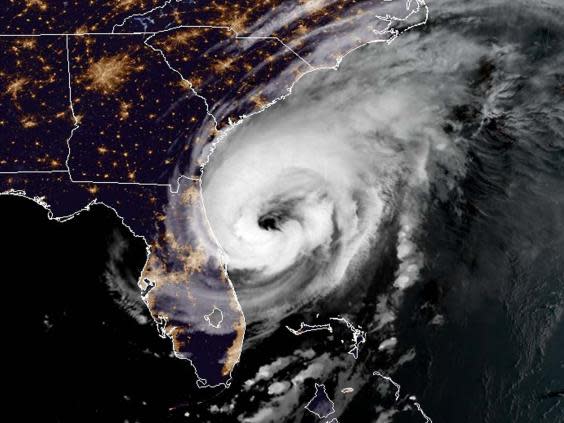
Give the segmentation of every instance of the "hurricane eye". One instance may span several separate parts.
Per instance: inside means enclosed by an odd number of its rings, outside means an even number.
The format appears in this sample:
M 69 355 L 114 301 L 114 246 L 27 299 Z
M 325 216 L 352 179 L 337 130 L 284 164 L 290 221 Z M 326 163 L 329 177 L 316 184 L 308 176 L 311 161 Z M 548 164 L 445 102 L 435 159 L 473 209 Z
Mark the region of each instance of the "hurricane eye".
M 279 216 L 274 215 L 270 214 L 266 214 L 264 215 L 259 217 L 258 222 L 259 227 L 267 231 L 274 230 L 280 231 L 280 220 Z

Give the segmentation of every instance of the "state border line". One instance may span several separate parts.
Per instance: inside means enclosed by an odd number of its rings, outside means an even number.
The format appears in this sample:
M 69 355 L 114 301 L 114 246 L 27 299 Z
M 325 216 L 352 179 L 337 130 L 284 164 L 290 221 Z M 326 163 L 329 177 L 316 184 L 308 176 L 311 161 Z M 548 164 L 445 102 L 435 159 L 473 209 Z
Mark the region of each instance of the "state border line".
M 177 26 L 158 31 L 131 32 L 129 33 L 86 32 L 82 33 L 52 33 L 30 34 L 0 34 L 0 38 L 59 37 L 64 37 L 67 63 L 69 105 L 74 124 L 69 136 L 66 140 L 68 152 L 65 162 L 66 170 L 51 170 L 47 171 L 37 170 L 7 171 L 0 171 L 0 175 L 21 174 L 39 174 L 62 173 L 68 174 L 71 183 L 109 184 L 124 185 L 158 186 L 167 187 L 173 192 L 173 184 L 133 182 L 102 181 L 86 180 L 77 180 L 73 179 L 72 172 L 69 162 L 71 155 L 71 147 L 70 142 L 75 132 L 80 126 L 74 111 L 74 107 L 72 103 L 72 78 L 70 68 L 70 60 L 69 37 L 96 36 L 146 36 L 143 43 L 156 53 L 160 54 L 168 68 L 175 73 L 184 81 L 188 83 L 194 95 L 203 100 L 206 108 L 206 114 L 213 120 L 216 130 L 218 126 L 217 118 L 211 113 L 209 104 L 206 98 L 197 92 L 190 81 L 169 63 L 168 59 L 163 51 L 149 44 L 148 41 L 156 35 L 169 32 L 180 29 L 188 29 L 192 28 L 201 29 L 222 29 L 230 31 L 234 34 L 233 39 L 272 40 L 276 41 L 308 66 L 310 71 L 317 70 L 314 67 L 278 37 L 267 36 L 263 37 L 255 36 L 240 36 L 238 32 L 229 26 L 193 25 L 177 25 Z M 199 178 L 182 175 L 181 177 L 198 182 Z
M 385 42 L 389 44 L 402 33 L 419 26 L 424 25 L 428 22 L 429 10 L 425 0 L 416 0 L 418 7 L 410 11 L 406 17 L 402 18 L 388 15 L 384 16 L 375 15 L 375 18 L 389 23 L 385 29 L 379 31 L 373 30 L 375 34 L 389 33 L 392 37 L 387 40 L 371 40 L 353 48 L 337 58 L 335 65 L 315 67 L 301 56 L 278 37 L 268 36 L 263 37 L 257 36 L 241 36 L 233 27 L 227 26 L 201 25 L 179 25 L 159 31 L 148 31 L 117 33 L 113 32 L 116 26 L 123 26 L 126 20 L 134 16 L 140 16 L 165 6 L 172 2 L 167 0 L 164 4 L 144 13 L 131 15 L 124 19 L 121 24 L 114 25 L 111 32 L 52 33 L 28 34 L 0 34 L 0 38 L 58 37 L 65 37 L 69 80 L 69 90 L 70 106 L 73 118 L 77 124 L 72 103 L 72 89 L 70 75 L 70 62 L 68 41 L 69 37 L 94 36 L 149 36 L 144 40 L 144 44 L 156 52 L 160 53 L 168 67 L 185 81 L 189 83 L 192 91 L 205 102 L 207 113 L 213 120 L 217 129 L 217 121 L 214 115 L 210 112 L 207 100 L 195 90 L 190 82 L 176 69 L 171 66 L 163 51 L 147 44 L 148 40 L 156 35 L 181 28 L 224 29 L 231 31 L 235 34 L 235 39 L 275 40 L 292 53 L 309 67 L 308 71 L 304 72 L 292 85 L 288 93 L 279 97 L 260 110 L 244 116 L 238 123 L 265 110 L 269 107 L 290 94 L 295 83 L 305 75 L 314 71 L 331 69 L 336 70 L 347 55 L 366 45 Z M 67 173 L 71 183 L 111 184 L 122 185 L 159 186 L 168 187 L 172 193 L 178 192 L 180 179 L 185 179 L 201 182 L 201 178 L 181 175 L 176 178 L 176 186 L 169 184 L 132 182 L 73 180 L 71 171 L 68 162 L 71 153 L 70 140 L 77 127 L 71 129 L 71 134 L 67 140 L 68 154 L 65 163 L 67 170 L 56 170 L 44 171 L 36 170 L 14 171 L 0 171 L 0 175 L 21 174 L 34 174 Z M 425 11 L 424 20 L 411 25 L 399 31 L 391 28 L 392 22 L 406 22 L 411 16 L 420 12 L 423 7 Z M 231 124 L 227 129 L 222 130 L 215 144 L 221 140 L 236 124 Z M 209 160 L 209 155 L 203 167 Z M 406 1 L 411 4 L 411 0 Z

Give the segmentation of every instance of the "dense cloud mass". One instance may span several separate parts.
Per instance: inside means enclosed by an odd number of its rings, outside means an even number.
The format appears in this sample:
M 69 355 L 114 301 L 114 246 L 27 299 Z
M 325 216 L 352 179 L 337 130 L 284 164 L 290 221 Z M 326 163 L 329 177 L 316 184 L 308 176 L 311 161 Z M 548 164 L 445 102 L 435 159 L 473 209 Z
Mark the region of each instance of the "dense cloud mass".
M 390 49 L 389 55 L 375 59 L 374 53 L 381 55 L 385 48 L 360 51 L 338 70 L 321 71 L 308 75 L 295 85 L 293 95 L 234 130 L 217 148 L 205 170 L 203 191 L 207 213 L 212 228 L 226 255 L 228 269 L 237 285 L 238 295 L 248 318 L 260 320 L 260 310 L 269 309 L 278 318 L 312 299 L 329 293 L 372 258 L 367 253 L 371 246 L 381 241 L 392 220 L 397 219 L 402 234 L 399 253 L 404 264 L 396 280 L 398 287 L 408 286 L 417 278 L 418 254 L 412 240 L 425 205 L 430 172 L 439 162 L 451 168 L 451 175 L 458 173 L 463 161 L 462 146 L 446 136 L 442 128 L 451 104 L 461 101 L 464 94 L 448 88 L 441 90 L 425 79 L 442 70 L 443 78 L 456 78 L 454 70 L 440 69 L 431 58 L 421 65 L 433 72 L 418 78 L 407 69 L 394 67 L 394 62 L 405 60 L 422 46 Z M 479 53 L 475 46 L 467 46 L 460 66 L 469 66 Z

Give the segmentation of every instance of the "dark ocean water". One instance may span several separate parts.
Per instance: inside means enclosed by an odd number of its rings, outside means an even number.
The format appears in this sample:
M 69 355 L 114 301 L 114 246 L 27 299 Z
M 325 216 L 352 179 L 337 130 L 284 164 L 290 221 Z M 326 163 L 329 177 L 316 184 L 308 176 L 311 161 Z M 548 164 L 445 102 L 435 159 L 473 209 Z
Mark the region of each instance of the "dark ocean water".
M 509 140 L 502 128 L 494 127 L 476 136 L 471 171 L 462 185 L 462 197 L 446 204 L 438 201 L 432 206 L 426 226 L 425 247 L 429 265 L 425 273 L 425 287 L 406 304 L 405 317 L 409 322 L 413 308 L 418 310 L 413 327 L 405 326 L 405 333 L 413 336 L 417 351 L 423 351 L 425 366 L 402 369 L 400 380 L 411 381 L 416 373 L 423 393 L 420 399 L 435 421 L 482 422 L 564 422 L 564 400 L 548 393 L 562 392 L 564 377 L 564 221 L 564 160 L 562 140 L 517 138 L 514 132 Z M 426 325 L 419 326 L 431 308 L 446 317 L 445 324 L 433 331 Z
M 552 27 L 539 18 L 527 20 L 521 27 L 518 39 L 525 59 L 515 69 L 495 116 L 486 117 L 471 137 L 469 172 L 461 183 L 459 193 L 446 202 L 434 201 L 425 230 L 425 247 L 429 265 L 424 278 L 430 302 L 437 304 L 447 318 L 445 326 L 435 334 L 424 333 L 424 343 L 429 351 L 428 380 L 422 400 L 430 413 L 439 416 L 435 421 L 534 422 L 564 421 L 564 401 L 548 393 L 562 392 L 564 375 L 564 204 L 564 99 L 562 67 L 564 31 L 561 26 Z M 495 29 L 489 37 L 500 40 Z M 484 78 L 488 73 L 487 68 L 482 68 Z

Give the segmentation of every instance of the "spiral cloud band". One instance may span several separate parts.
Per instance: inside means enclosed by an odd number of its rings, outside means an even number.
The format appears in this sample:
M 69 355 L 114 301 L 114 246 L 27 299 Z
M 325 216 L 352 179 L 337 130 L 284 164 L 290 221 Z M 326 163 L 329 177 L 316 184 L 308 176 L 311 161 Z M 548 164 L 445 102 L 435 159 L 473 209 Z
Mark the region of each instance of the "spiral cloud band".
M 429 108 L 437 94 L 436 89 L 405 78 L 383 78 L 372 71 L 370 61 L 362 59 L 356 63 L 355 79 L 351 79 L 345 68 L 337 72 L 331 70 L 306 76 L 295 85 L 293 95 L 233 130 L 217 146 L 204 170 L 203 196 L 209 222 L 226 257 L 227 267 L 248 322 L 281 318 L 312 299 L 328 294 L 362 266 L 371 247 L 376 244 L 393 219 L 397 219 L 401 227 L 398 252 L 404 264 L 395 284 L 401 287 L 409 285 L 418 272 L 418 256 L 411 239 L 417 217 L 425 206 L 420 200 L 427 187 L 427 170 L 430 152 L 440 152 L 439 156 L 451 155 L 453 149 L 440 127 L 439 111 Z M 322 99 L 316 96 L 316 92 L 326 92 Z

